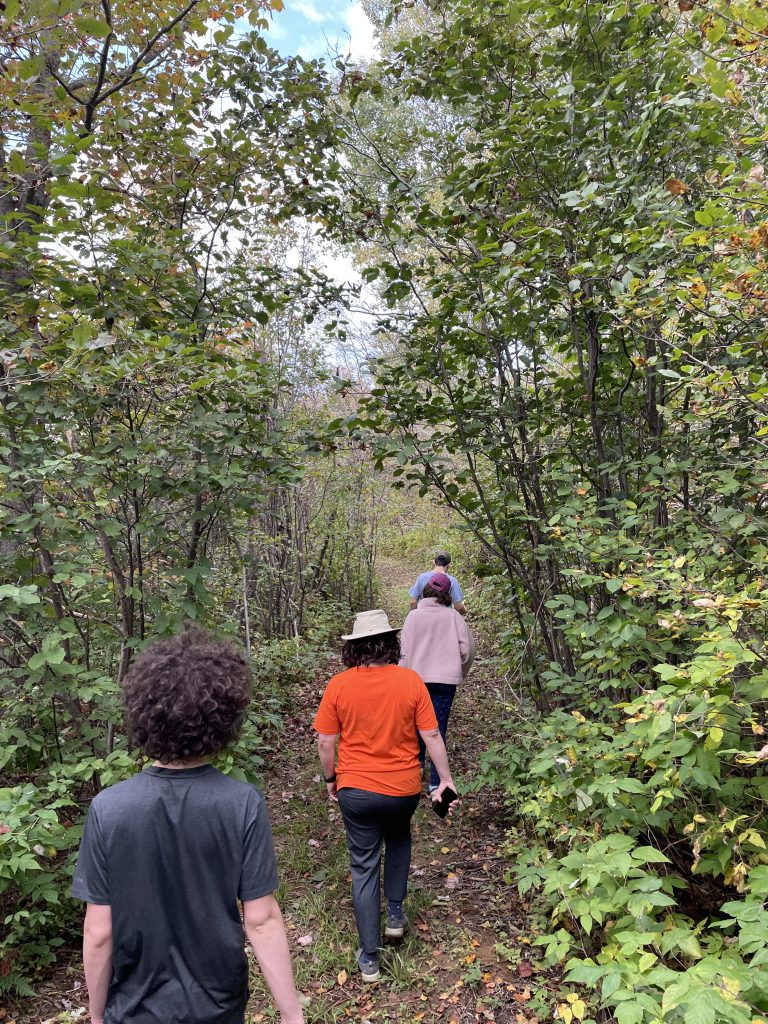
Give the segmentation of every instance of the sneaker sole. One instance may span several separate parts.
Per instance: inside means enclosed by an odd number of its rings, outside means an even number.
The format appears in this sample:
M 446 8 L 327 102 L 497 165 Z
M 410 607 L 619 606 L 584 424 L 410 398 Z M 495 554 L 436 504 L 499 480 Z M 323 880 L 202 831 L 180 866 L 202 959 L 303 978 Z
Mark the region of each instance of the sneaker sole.
M 361 976 L 363 983 L 374 983 L 380 980 L 380 971 L 377 970 L 375 974 L 368 974 L 361 972 Z
M 385 927 L 384 936 L 390 938 L 403 938 L 405 930 L 405 927 Z

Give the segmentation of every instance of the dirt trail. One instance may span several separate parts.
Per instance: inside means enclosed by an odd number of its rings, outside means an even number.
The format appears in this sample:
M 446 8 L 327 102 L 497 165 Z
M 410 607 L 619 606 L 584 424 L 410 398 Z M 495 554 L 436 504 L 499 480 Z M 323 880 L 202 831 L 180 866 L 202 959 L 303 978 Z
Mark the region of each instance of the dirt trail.
M 307 1024 L 342 1020 L 466 1024 L 470 1022 L 522 1023 L 551 1020 L 555 979 L 541 968 L 531 943 L 534 937 L 527 906 L 518 896 L 503 855 L 505 830 L 499 799 L 486 791 L 463 798 L 461 813 L 444 823 L 432 813 L 425 795 L 414 819 L 414 845 L 407 907 L 412 929 L 401 944 L 387 946 L 381 956 L 382 982 L 363 987 L 354 963 L 356 942 L 344 832 L 338 808 L 325 802 L 311 723 L 327 678 L 341 667 L 332 660 L 325 676 L 296 694 L 294 711 L 284 730 L 280 769 L 266 783 L 283 880 L 282 902 L 287 921 L 300 989 L 308 996 Z M 473 778 L 479 753 L 493 737 L 501 706 L 498 684 L 481 641 L 475 667 L 456 697 L 449 728 L 448 749 L 456 781 Z M 380 602 L 394 623 L 401 623 L 408 606 L 407 587 L 412 578 L 409 568 L 389 559 L 380 563 Z M 263 994 L 255 995 L 253 1021 L 271 1020 Z
M 431 812 L 426 795 L 414 818 L 414 843 L 407 910 L 412 926 L 402 944 L 387 946 L 381 956 L 382 981 L 364 987 L 354 963 L 356 944 L 347 853 L 338 805 L 326 803 L 311 723 L 327 679 L 342 666 L 333 658 L 313 682 L 296 689 L 268 763 L 264 786 L 270 808 L 281 876 L 280 902 L 285 915 L 299 988 L 307 996 L 306 1024 L 395 1022 L 433 1024 L 542 1024 L 551 1020 L 556 998 L 557 975 L 541 969 L 532 941 L 537 936 L 527 904 L 521 901 L 506 868 L 504 810 L 498 797 L 488 791 L 464 796 L 460 813 L 444 823 Z M 497 724 L 504 710 L 490 655 L 480 638 L 476 663 L 456 697 L 449 726 L 448 749 L 456 784 L 475 778 L 478 755 L 497 735 Z M 13 1019 L 20 1024 L 85 1024 L 85 994 L 79 950 L 67 947 L 58 965 L 16 1015 L 0 1008 L 1 1024 Z M 394 624 L 401 624 L 408 609 L 407 589 L 420 568 L 386 558 L 379 561 L 380 601 Z M 258 971 L 254 971 L 248 1024 L 277 1020 Z

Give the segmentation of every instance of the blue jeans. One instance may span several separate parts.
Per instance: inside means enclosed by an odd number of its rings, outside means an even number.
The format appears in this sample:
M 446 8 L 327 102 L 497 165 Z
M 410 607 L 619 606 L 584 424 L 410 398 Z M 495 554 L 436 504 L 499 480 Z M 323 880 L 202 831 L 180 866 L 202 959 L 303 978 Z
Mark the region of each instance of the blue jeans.
M 444 741 L 446 740 L 447 729 L 451 708 L 456 692 L 456 686 L 452 685 L 426 682 L 426 686 L 431 697 L 438 724 L 439 731 Z M 430 762 L 430 778 L 429 783 L 430 787 L 438 787 L 440 780 L 434 765 Z M 418 735 L 419 747 L 419 760 L 424 765 L 426 749 L 425 745 L 420 735 Z

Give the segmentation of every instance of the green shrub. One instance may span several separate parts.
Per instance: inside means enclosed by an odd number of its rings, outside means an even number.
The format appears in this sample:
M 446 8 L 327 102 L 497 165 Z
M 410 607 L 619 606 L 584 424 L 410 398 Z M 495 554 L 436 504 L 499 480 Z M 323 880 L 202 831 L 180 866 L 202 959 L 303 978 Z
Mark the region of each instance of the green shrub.
M 688 1024 L 747 1023 L 768 1010 L 768 916 L 763 904 L 768 894 L 768 777 L 765 773 L 765 714 L 768 674 L 751 634 L 764 610 L 759 582 L 726 594 L 726 583 L 708 568 L 711 590 L 680 576 L 671 557 L 606 581 L 615 599 L 597 616 L 601 627 L 584 643 L 589 626 L 567 595 L 559 599 L 567 631 L 582 632 L 584 676 L 567 679 L 553 669 L 551 682 L 566 705 L 532 721 L 511 723 L 515 740 L 502 741 L 482 757 L 482 782 L 501 785 L 519 814 L 525 842 L 510 835 L 509 854 L 515 857 L 521 893 L 536 888 L 551 911 L 550 932 L 538 940 L 550 961 L 567 961 L 569 980 L 598 987 L 600 1003 L 622 1024 L 650 1024 L 658 1020 Z M 634 680 L 637 697 L 616 701 Z M 652 656 L 667 653 L 667 660 L 652 665 Z

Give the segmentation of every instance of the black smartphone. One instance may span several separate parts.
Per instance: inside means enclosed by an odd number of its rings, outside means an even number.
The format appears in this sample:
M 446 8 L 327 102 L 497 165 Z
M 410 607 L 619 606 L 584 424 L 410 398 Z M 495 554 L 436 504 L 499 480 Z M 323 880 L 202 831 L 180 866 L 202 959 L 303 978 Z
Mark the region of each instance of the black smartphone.
M 432 802 L 432 810 L 441 818 L 445 818 L 448 813 L 449 807 L 451 803 L 458 799 L 458 795 L 451 787 L 446 787 L 442 794 L 440 800 Z

